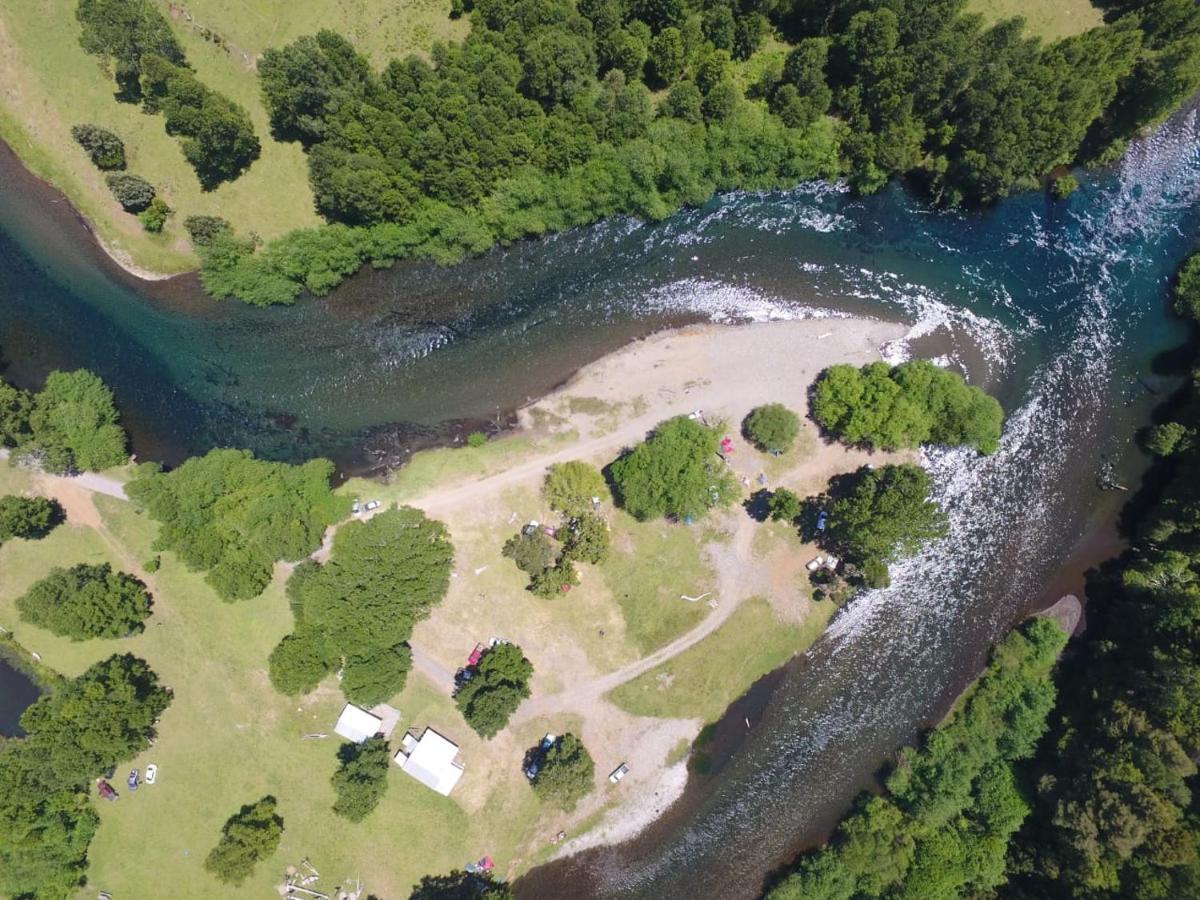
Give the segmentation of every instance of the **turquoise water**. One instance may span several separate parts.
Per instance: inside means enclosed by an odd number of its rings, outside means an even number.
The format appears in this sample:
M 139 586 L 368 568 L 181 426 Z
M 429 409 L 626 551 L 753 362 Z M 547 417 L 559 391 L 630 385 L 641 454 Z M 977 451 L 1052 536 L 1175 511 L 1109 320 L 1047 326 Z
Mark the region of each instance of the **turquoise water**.
M 627 847 L 584 855 L 566 867 L 538 872 L 521 886 L 521 897 L 584 895 L 672 898 L 752 896 L 765 874 L 790 856 L 797 837 L 827 824 L 887 755 L 939 712 L 982 663 L 989 644 L 1040 597 L 1043 586 L 1096 521 L 1112 514 L 1114 498 L 1095 489 L 1101 458 L 1111 455 L 1126 474 L 1140 467 L 1130 432 L 1172 382 L 1153 372 L 1152 360 L 1185 336 L 1166 310 L 1169 276 L 1191 246 L 1200 214 L 1200 169 L 1193 113 L 1136 147 L 1119 171 L 1087 176 L 1080 192 L 1062 205 L 1030 193 L 976 215 L 933 210 L 898 186 L 865 200 L 823 184 L 780 194 L 731 196 L 653 226 L 621 220 L 496 252 L 449 270 L 418 264 L 362 274 L 326 299 L 268 311 L 206 300 L 187 277 L 148 288 L 117 274 L 85 239 L 66 205 L 0 158 L 0 341 L 10 378 L 32 385 L 52 366 L 87 365 L 113 385 L 142 454 L 172 459 L 216 445 L 242 445 L 278 459 L 330 453 L 349 468 L 402 458 L 405 444 L 493 420 L 630 337 L 673 322 L 759 320 L 850 312 L 903 319 L 910 337 L 888 350 L 894 359 L 915 352 L 935 354 L 997 392 L 1010 414 L 1001 452 L 985 460 L 961 452 L 933 452 L 926 459 L 953 524 L 951 537 L 897 568 L 893 587 L 866 595 L 837 618 L 828 636 L 784 674 L 719 777 L 693 786 L 664 823 Z

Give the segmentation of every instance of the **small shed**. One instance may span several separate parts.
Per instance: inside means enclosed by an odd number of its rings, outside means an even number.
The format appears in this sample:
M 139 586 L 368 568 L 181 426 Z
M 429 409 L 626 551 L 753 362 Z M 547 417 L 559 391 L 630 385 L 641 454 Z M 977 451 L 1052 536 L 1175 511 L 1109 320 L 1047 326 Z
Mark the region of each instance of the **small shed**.
M 339 736 L 355 743 L 361 743 L 381 732 L 382 718 L 352 704 L 347 704 L 340 715 L 334 729 Z
M 459 750 L 458 745 L 432 729 L 426 728 L 419 738 L 410 733 L 403 736 L 401 749 L 394 759 L 401 769 L 428 787 L 445 796 L 449 795 L 464 773 L 464 766 L 456 761 Z

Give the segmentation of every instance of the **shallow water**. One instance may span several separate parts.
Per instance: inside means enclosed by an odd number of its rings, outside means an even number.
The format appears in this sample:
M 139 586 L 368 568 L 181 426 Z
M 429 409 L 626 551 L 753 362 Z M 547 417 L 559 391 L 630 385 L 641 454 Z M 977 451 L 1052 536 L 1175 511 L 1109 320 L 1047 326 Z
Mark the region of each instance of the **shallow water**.
M 0 657 L 0 737 L 24 736 L 19 722 L 22 712 L 37 700 L 41 693 L 37 685 L 22 672 L 14 668 Z
M 813 651 L 789 667 L 719 777 L 694 786 L 664 823 L 627 848 L 588 854 L 564 867 L 540 871 L 520 886 L 521 896 L 735 897 L 755 895 L 764 875 L 791 855 L 798 836 L 820 832 L 894 749 L 937 715 L 983 662 L 988 645 L 1030 606 L 1090 525 L 1111 515 L 1117 500 L 1094 487 L 1102 455 L 1112 455 L 1127 475 L 1142 464 L 1129 435 L 1170 381 L 1151 372 L 1153 357 L 1183 340 L 1183 329 L 1166 314 L 1168 278 L 1191 245 L 1200 212 L 1200 173 L 1194 113 L 1135 148 L 1120 171 L 1090 177 L 1066 205 L 1030 193 L 977 215 L 936 211 L 895 185 L 880 196 L 860 200 L 835 187 L 811 184 L 783 194 L 730 196 L 655 226 L 620 220 L 499 251 L 449 270 L 417 264 L 359 275 L 329 298 L 267 311 L 205 300 L 190 277 L 145 288 L 120 275 L 84 240 L 68 208 L 0 157 L 0 341 L 11 378 L 32 385 L 52 366 L 87 365 L 114 386 L 140 453 L 172 459 L 216 445 L 242 445 L 278 459 L 328 453 L 350 468 L 398 456 L 398 444 L 461 427 L 461 420 L 494 420 L 605 351 L 663 324 L 699 319 L 728 321 L 853 313 L 901 318 L 912 324 L 909 339 L 887 349 L 899 360 L 935 334 L 938 354 L 999 394 L 1010 415 L 1001 452 L 985 460 L 957 450 L 928 455 L 938 495 L 952 516 L 952 537 L 894 570 L 894 585 L 854 603 Z

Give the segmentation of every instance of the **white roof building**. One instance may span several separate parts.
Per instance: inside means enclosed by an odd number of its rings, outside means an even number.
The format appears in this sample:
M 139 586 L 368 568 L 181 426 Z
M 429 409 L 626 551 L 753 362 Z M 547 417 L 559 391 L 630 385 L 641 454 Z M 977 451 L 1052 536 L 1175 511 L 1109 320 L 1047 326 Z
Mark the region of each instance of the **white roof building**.
M 395 756 L 395 761 L 403 770 L 426 786 L 445 796 L 449 795 L 463 774 L 464 766 L 455 761 L 459 750 L 458 745 L 431 729 L 427 727 L 419 739 L 408 733 L 403 737 L 401 749 Z
M 382 719 L 371 713 L 352 704 L 347 704 L 340 715 L 334 729 L 337 734 L 350 741 L 357 743 L 363 742 L 374 736 L 381 731 Z

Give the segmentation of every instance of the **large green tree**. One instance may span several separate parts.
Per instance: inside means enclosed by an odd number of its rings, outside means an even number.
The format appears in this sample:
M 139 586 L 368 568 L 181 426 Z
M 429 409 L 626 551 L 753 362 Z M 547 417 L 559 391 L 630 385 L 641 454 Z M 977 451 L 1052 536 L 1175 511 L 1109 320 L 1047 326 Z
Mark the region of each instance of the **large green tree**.
M 611 464 L 610 471 L 623 507 L 641 521 L 666 515 L 678 519 L 699 519 L 711 509 L 729 505 L 737 494 L 736 478 L 717 456 L 720 432 L 681 415 L 659 425 L 648 439 Z
M 76 470 L 101 470 L 121 465 L 128 460 L 126 436 L 120 425 L 113 394 L 95 374 L 83 369 L 68 372 L 56 371 L 50 373 L 42 390 L 33 396 L 28 417 L 30 435 L 24 448 L 35 452 L 49 471 L 66 472 Z
M 448 589 L 453 550 L 444 525 L 411 508 L 405 507 L 377 514 L 369 520 L 348 522 L 337 531 L 330 560 L 322 565 L 306 563 L 294 570 L 288 589 L 297 623 L 293 634 L 285 638 L 271 655 L 271 678 L 277 688 L 286 693 L 302 693 L 312 689 L 326 672 L 342 667 L 342 690 L 350 701 L 369 706 L 386 700 L 402 689 L 411 663 L 411 652 L 405 644 L 417 622 L 423 620 Z
M 546 753 L 536 776 L 531 783 L 536 794 L 545 802 L 567 811 L 573 810 L 580 800 L 592 790 L 595 772 L 594 762 L 579 738 L 569 732 L 560 736 Z
M 611 499 L 608 487 L 601 472 L 596 467 L 581 461 L 570 461 L 563 463 L 557 463 L 550 466 L 543 485 L 543 494 L 550 507 L 568 516 L 576 516 L 593 510 L 593 498 L 599 498 L 602 503 Z
M 53 499 L 42 497 L 30 498 L 10 495 L 0 497 L 0 544 L 13 538 L 36 539 L 45 537 L 50 531 L 64 520 L 64 512 L 61 506 Z
M 489 739 L 502 730 L 523 699 L 529 696 L 528 682 L 533 673 L 533 666 L 525 657 L 519 646 L 509 643 L 503 643 L 490 648 L 473 670 L 473 677 L 460 688 L 455 699 L 467 722 L 482 736 Z
M 336 795 L 333 810 L 336 814 L 353 822 L 360 821 L 376 808 L 387 789 L 387 777 L 391 756 L 387 740 L 378 736 L 361 743 L 346 743 L 338 750 L 339 767 L 332 777 L 332 782 Z

